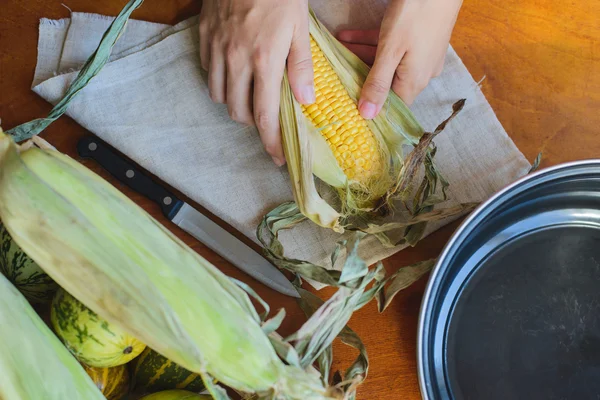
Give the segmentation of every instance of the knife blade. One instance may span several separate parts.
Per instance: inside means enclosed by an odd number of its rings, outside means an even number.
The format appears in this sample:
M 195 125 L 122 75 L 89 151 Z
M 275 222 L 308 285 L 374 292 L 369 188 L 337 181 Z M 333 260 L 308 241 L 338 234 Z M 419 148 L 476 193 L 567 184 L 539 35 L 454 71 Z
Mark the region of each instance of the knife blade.
M 300 298 L 299 294 L 293 285 L 282 272 L 250 247 L 216 223 L 143 173 L 133 163 L 126 160 L 111 149 L 109 145 L 94 137 L 84 137 L 77 143 L 77 151 L 81 157 L 93 159 L 108 172 L 125 185 L 153 201 L 159 205 L 165 217 L 235 266 L 257 280 L 280 293 L 293 297 Z

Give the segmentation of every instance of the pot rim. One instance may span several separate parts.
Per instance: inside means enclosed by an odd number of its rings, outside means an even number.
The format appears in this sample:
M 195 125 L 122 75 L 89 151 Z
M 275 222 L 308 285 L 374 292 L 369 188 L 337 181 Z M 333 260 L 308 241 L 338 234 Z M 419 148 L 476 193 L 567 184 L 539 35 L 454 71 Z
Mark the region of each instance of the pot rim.
M 576 167 L 600 166 L 600 158 L 589 159 L 567 162 L 544 168 L 524 176 L 509 184 L 498 191 L 477 207 L 461 224 L 448 241 L 440 255 L 429 277 L 423 296 L 419 313 L 417 336 L 417 369 L 419 386 L 423 400 L 430 400 L 428 388 L 430 385 L 425 380 L 425 371 L 424 346 L 428 343 L 425 337 L 426 319 L 427 315 L 431 309 L 431 303 L 434 299 L 432 296 L 434 287 L 439 279 L 439 275 L 443 272 L 441 270 L 445 261 L 459 242 L 459 238 L 466 232 L 478 223 L 474 221 L 484 213 L 487 213 L 492 205 L 496 203 L 513 191 L 523 185 L 546 175 L 550 176 L 558 172 Z

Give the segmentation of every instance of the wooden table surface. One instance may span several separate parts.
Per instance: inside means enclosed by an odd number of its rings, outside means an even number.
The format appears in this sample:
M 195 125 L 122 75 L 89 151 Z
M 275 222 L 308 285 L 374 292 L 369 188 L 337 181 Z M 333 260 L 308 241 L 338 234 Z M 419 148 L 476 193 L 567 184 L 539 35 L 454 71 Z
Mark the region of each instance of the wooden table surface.
M 483 90 L 509 135 L 531 161 L 539 151 L 544 150 L 543 167 L 563 162 L 600 156 L 600 2 L 587 0 L 558 1 L 548 0 L 465 0 L 452 41 L 453 45 L 477 81 L 484 76 Z M 5 130 L 32 119 L 46 115 L 51 106 L 30 90 L 36 59 L 38 19 L 42 17 L 57 18 L 68 17 L 69 13 L 62 3 L 77 11 L 116 15 L 126 0 L 91 1 L 87 0 L 2 0 L 0 22 L 0 117 Z M 399 295 L 384 314 L 378 314 L 373 303 L 353 315 L 350 325 L 363 339 L 369 352 L 371 366 L 368 379 L 359 391 L 359 399 L 420 399 L 417 377 L 415 351 L 417 319 L 426 279 L 422 280 Z M 304 317 L 294 301 L 257 284 L 181 231 L 173 227 L 175 233 L 226 273 L 250 283 L 274 308 L 285 307 L 289 314 L 282 331 L 289 333 L 303 322 Z M 172 24 L 199 12 L 200 4 L 197 0 L 164 0 L 147 2 L 132 16 L 137 19 Z M 453 224 L 434 234 L 416 248 L 403 251 L 385 261 L 388 272 L 406 264 L 436 256 L 458 224 Z M 43 136 L 65 153 L 75 156 L 75 143 L 86 131 L 67 117 L 63 117 L 48 128 Z M 355 356 L 355 352 L 337 343 L 334 352 L 334 368 L 344 369 Z M 116 183 L 116 185 L 162 222 L 173 228 L 159 213 L 159 208 Z M 85 163 L 105 177 L 109 178 L 93 164 Z M 332 291 L 324 290 L 322 297 L 330 295 Z

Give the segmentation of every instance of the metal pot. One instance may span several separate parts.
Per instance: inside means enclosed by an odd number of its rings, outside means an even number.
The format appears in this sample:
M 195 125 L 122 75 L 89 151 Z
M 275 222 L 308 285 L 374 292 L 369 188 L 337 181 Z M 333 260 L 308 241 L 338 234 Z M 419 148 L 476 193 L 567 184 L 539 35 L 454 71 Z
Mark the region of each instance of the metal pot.
M 600 160 L 590 160 L 560 165 L 529 175 L 501 191 L 478 208 L 461 226 L 444 249 L 430 278 L 422 304 L 418 332 L 418 364 L 420 385 L 424 399 L 489 399 L 600 399 Z

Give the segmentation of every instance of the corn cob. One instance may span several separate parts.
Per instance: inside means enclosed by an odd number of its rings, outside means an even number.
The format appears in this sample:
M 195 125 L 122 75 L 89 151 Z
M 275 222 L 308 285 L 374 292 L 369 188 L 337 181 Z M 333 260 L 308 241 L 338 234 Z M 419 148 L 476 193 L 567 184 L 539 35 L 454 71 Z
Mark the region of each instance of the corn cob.
M 403 145 L 417 145 L 424 131 L 401 99 L 391 91 L 381 113 L 372 120 L 366 120 L 360 116 L 357 105 L 361 89 L 369 70 L 367 66 L 333 37 L 310 11 L 310 41 L 314 70 L 316 102 L 310 105 L 301 105 L 296 101 L 285 75 L 281 96 L 280 119 L 284 148 L 296 203 L 303 214 L 319 225 L 343 232 L 350 216 L 360 216 L 359 220 L 368 223 L 378 216 L 377 209 L 391 201 L 403 172 Z M 315 175 L 338 195 L 339 202 L 326 201 L 317 190 L 314 181 Z
M 360 115 L 356 104 L 350 97 L 333 68 L 311 36 L 310 43 L 314 69 L 314 79 L 316 98 L 316 102 L 308 106 L 302 106 L 302 110 L 311 123 L 317 127 L 329 145 L 338 163 L 348 178 L 364 184 L 381 172 L 381 156 L 377 139 L 367 124 L 366 120 Z

